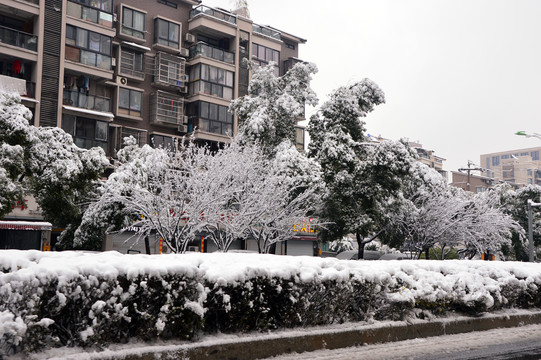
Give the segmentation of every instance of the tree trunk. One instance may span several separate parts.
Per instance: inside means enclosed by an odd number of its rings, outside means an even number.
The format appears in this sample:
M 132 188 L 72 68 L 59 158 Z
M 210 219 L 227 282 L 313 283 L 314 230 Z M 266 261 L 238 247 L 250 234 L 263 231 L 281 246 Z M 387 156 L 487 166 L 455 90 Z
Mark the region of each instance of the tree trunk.
M 364 250 L 365 244 L 361 235 L 359 232 L 356 232 L 356 236 L 358 247 L 358 260 L 360 260 L 364 259 Z
M 146 254 L 151 255 L 149 240 L 148 234 L 144 239 Z
M 426 248 L 425 251 L 425 259 L 428 260 L 429 260 L 430 256 L 429 257 L 429 252 L 430 248 Z

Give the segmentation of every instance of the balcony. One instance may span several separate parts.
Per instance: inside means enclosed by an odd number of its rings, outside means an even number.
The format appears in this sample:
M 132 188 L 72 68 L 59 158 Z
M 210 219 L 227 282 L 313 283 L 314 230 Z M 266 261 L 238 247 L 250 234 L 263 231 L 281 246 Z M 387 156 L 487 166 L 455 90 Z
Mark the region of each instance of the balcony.
M 3 26 L 0 26 L 0 42 L 5 44 L 14 46 L 36 52 L 38 40 L 37 36 Z
M 237 24 L 237 19 L 235 15 L 216 9 L 211 8 L 203 5 L 200 5 L 190 11 L 190 20 L 202 14 L 212 17 L 219 20 L 225 21 L 232 24 Z
M 176 127 L 183 124 L 184 113 L 183 112 L 184 102 L 182 98 L 173 94 L 162 91 L 158 91 L 150 95 L 150 118 L 152 123 L 162 125 L 167 125 Z
M 187 78 L 185 71 L 185 59 L 168 53 L 158 52 L 155 57 L 153 71 L 153 85 L 169 89 L 180 90 L 186 92 Z
M 200 42 L 190 47 L 190 58 L 193 58 L 197 56 L 202 56 L 207 57 L 230 64 L 235 64 L 235 54 L 231 52 L 208 45 L 204 42 Z
M 253 33 L 259 34 L 272 38 L 276 40 L 281 40 L 281 33 L 278 31 L 274 29 L 268 27 L 255 24 L 253 24 L 253 30 L 252 28 Z
M 63 90 L 63 105 L 67 105 L 81 108 L 89 110 L 104 112 L 110 112 L 110 99 L 104 97 L 93 95 L 88 95 L 82 92 L 74 90 Z
M 80 19 L 111 28 L 113 27 L 113 14 L 108 12 L 103 11 L 92 7 L 81 4 L 68 1 L 67 4 L 67 15 Z

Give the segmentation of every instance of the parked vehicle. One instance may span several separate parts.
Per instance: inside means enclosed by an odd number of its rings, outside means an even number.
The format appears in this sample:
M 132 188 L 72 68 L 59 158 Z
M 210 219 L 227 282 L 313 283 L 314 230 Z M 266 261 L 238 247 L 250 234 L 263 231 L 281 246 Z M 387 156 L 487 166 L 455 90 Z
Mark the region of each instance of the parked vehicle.
M 390 253 L 388 254 L 384 254 L 378 259 L 381 260 L 408 260 L 412 258 L 406 254 L 400 253 Z
M 340 253 L 336 256 L 337 259 L 358 260 L 358 250 L 348 250 Z M 365 249 L 363 256 L 363 260 L 375 260 L 379 259 L 382 255 L 382 253 L 378 251 L 366 250 Z

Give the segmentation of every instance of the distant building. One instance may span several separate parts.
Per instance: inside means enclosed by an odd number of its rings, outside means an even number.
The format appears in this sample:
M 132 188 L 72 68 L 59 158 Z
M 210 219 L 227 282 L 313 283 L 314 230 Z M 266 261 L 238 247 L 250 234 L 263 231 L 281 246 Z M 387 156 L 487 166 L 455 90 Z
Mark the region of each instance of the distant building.
M 418 161 L 434 169 L 439 173 L 446 179 L 448 178 L 447 171 L 443 170 L 443 162 L 447 159 L 434 155 L 434 150 L 428 150 L 424 148 L 421 143 L 415 142 L 409 142 L 409 146 L 416 150 L 418 157 Z
M 541 163 L 540 159 L 541 147 L 530 148 L 485 154 L 480 156 L 480 166 L 484 168 L 483 175 L 497 182 L 507 182 L 515 185 L 519 187 L 531 184 L 541 185 Z
M 451 185 L 462 189 L 468 191 L 476 193 L 480 193 L 486 191 L 493 186 L 494 180 L 490 178 L 483 176 L 472 174 L 469 175 L 465 172 L 461 172 L 451 171 L 452 176 Z

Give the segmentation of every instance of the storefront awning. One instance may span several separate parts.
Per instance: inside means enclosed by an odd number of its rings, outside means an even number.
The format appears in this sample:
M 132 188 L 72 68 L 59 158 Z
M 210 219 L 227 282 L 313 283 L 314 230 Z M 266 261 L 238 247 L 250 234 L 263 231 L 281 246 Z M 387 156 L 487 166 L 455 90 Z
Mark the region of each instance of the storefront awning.
M 48 222 L 42 222 L 20 221 L 0 221 L 0 229 L 9 230 L 23 230 L 46 231 L 52 231 L 52 224 Z

